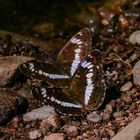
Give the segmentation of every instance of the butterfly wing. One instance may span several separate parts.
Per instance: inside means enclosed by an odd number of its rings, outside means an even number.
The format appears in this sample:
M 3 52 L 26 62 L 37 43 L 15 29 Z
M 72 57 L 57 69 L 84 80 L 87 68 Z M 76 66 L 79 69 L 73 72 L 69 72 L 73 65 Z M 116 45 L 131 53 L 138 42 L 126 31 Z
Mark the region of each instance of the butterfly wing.
M 51 106 L 55 106 L 54 107 L 59 113 L 70 114 L 74 114 L 74 115 L 78 114 L 82 114 L 84 110 L 83 111 L 83 106 L 77 102 L 73 99 L 60 88 L 55 88 L 39 87 L 34 87 L 32 90 L 33 95 L 38 99 L 39 99 L 45 103 L 46 104 Z
M 32 61 L 27 62 L 19 66 L 20 71 L 25 75 L 29 77 L 41 80 L 45 80 L 51 85 L 58 87 L 62 87 L 67 86 L 69 82 L 69 78 L 70 78 L 68 74 L 65 71 L 61 70 L 56 66 L 49 63 L 37 62 L 36 60 L 32 60 Z
M 106 91 L 106 87 L 104 79 L 104 74 L 103 70 L 101 53 L 97 50 L 95 49 L 80 63 L 74 75 L 73 76 L 70 86 L 70 91 L 73 97 L 73 98 L 77 99 L 78 102 L 85 105 L 85 109 L 89 110 L 93 110 L 98 108 L 102 103 L 104 99 Z
M 91 32 L 89 28 L 84 28 L 81 30 L 71 38 L 68 42 L 60 51 L 58 55 L 57 60 L 65 67 L 67 71 L 69 71 L 71 76 L 73 75 L 79 64 L 82 60 L 84 58 L 88 55 L 89 52 L 92 48 L 92 41 Z

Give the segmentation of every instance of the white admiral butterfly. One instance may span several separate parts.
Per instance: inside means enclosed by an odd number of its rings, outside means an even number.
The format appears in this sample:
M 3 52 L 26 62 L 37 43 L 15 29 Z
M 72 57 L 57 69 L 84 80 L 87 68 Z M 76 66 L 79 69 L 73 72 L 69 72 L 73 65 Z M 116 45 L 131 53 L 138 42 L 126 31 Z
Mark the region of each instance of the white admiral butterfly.
M 106 87 L 104 79 L 104 75 L 102 63 L 102 57 L 100 51 L 95 49 L 91 51 L 92 47 L 91 31 L 87 28 L 84 28 L 75 35 L 70 40 L 62 49 L 59 53 L 57 59 L 58 63 L 62 64 L 70 74 L 69 75 L 62 71 L 56 67 L 50 64 L 46 64 L 41 62 L 31 61 L 21 65 L 20 68 L 21 72 L 30 77 L 42 80 L 46 80 L 50 84 L 54 86 L 54 88 L 46 87 L 34 87 L 32 92 L 36 97 L 44 102 L 49 105 L 54 106 L 56 110 L 62 113 L 71 114 L 80 114 L 86 111 L 97 109 L 102 103 L 105 96 L 106 91 Z M 56 88 L 66 84 L 59 84 L 67 82 L 68 88 Z

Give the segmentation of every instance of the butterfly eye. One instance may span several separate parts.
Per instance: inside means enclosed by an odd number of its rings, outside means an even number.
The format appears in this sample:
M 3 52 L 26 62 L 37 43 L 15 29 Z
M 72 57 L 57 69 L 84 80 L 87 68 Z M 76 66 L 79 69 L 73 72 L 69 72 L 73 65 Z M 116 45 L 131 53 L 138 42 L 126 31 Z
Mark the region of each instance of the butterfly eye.
M 91 33 L 90 29 L 86 28 L 85 28 L 81 30 L 70 39 L 67 43 L 60 51 L 58 55 L 57 59 L 59 62 L 60 64 L 61 62 L 64 67 L 65 67 L 68 72 L 69 70 L 70 75 L 73 76 L 73 75 L 81 61 L 86 57 L 92 48 L 92 40 Z
M 46 81 L 51 85 L 58 87 L 64 87 L 68 85 L 70 77 L 69 76 L 67 73 L 59 68 L 56 67 L 56 66 L 49 63 L 37 62 L 36 60 L 32 60 L 32 61 L 27 62 L 19 66 L 20 71 L 25 75 L 29 77 L 34 78 L 40 80 L 44 80 Z
M 54 107 L 59 113 L 70 114 L 74 114 L 74 115 L 78 114 L 82 114 L 84 110 L 83 111 L 83 106 L 77 102 L 69 96 L 71 94 L 68 94 L 65 92 L 60 88 L 55 88 L 39 87 L 33 87 L 32 92 L 34 96 L 38 99 L 39 99 L 48 105 L 53 106 L 54 106 Z

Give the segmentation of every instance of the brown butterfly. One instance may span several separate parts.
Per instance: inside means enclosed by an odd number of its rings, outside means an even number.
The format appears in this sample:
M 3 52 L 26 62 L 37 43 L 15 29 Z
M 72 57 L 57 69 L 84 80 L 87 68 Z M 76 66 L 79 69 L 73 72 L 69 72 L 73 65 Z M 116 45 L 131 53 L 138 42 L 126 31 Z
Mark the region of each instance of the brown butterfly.
M 54 86 L 54 88 L 46 87 L 45 86 L 39 87 L 33 87 L 32 92 L 37 99 L 39 99 L 49 105 L 53 106 L 58 112 L 68 114 L 81 114 L 86 111 L 93 110 L 97 109 L 102 103 L 104 99 L 106 91 L 106 87 L 104 79 L 104 75 L 102 63 L 102 56 L 99 50 L 95 49 L 91 51 L 92 45 L 91 30 L 85 27 L 72 37 L 64 47 L 60 51 L 58 55 L 57 60 L 60 64 L 62 69 L 64 69 L 70 73 L 68 74 L 57 68 L 52 65 L 39 62 L 33 61 L 28 62 L 20 66 L 20 70 L 26 75 L 37 79 L 46 80 L 49 84 Z M 68 88 L 58 88 L 57 84 L 65 86 L 64 85 L 65 81 L 68 81 Z

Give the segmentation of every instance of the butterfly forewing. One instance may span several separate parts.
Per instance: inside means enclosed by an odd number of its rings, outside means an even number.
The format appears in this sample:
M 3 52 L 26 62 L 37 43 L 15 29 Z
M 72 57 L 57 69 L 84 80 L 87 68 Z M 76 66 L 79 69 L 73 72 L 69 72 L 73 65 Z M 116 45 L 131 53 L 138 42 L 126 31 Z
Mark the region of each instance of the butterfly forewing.
M 72 94 L 76 98 L 78 102 L 85 105 L 85 109 L 92 110 L 97 109 L 102 103 L 105 96 L 106 91 L 106 87 L 103 75 L 104 75 L 102 63 L 102 59 L 101 54 L 99 51 L 100 50 L 93 50 L 80 64 L 77 69 L 72 79 L 70 86 L 70 90 Z
M 58 61 L 63 64 L 67 71 L 69 71 L 70 75 L 72 76 L 77 68 L 79 64 L 82 60 L 84 58 L 88 55 L 89 52 L 92 48 L 92 40 L 91 33 L 90 29 L 86 28 L 84 28 L 81 30 L 71 38 L 68 42 L 60 51 L 57 58 Z
M 83 111 L 83 106 L 70 97 L 69 95 L 60 88 L 55 88 L 39 87 L 34 87 L 32 90 L 33 95 L 38 99 L 39 99 L 45 103 L 46 104 L 51 106 L 55 106 L 54 107 L 59 113 L 70 114 L 82 114 L 84 110 Z
M 64 71 L 59 68 L 56 68 L 58 67 L 54 65 L 49 63 L 37 62 L 36 60 L 32 60 L 32 61 L 27 62 L 19 66 L 20 71 L 25 75 L 29 77 L 41 80 L 45 80 L 51 85 L 58 87 L 62 87 L 67 86 L 69 82 L 69 78 L 70 78 L 68 74 Z

